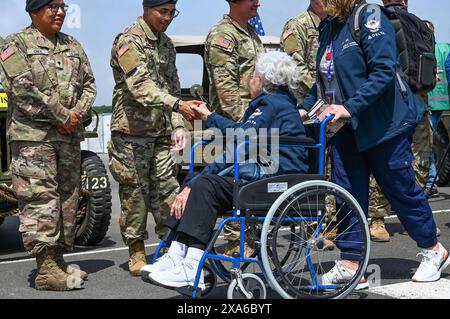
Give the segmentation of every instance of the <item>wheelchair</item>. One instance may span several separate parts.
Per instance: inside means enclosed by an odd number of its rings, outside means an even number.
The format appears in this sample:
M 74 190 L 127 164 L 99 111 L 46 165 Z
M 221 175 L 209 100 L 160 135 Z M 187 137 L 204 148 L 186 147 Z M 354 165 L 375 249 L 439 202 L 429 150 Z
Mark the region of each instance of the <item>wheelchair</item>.
M 176 288 L 179 293 L 190 298 L 207 298 L 215 289 L 218 277 L 228 284 L 227 299 L 266 299 L 268 287 L 286 299 L 337 299 L 344 298 L 354 290 L 365 273 L 370 253 L 370 238 L 368 223 L 363 210 L 351 194 L 343 188 L 325 180 L 325 156 L 327 123 L 331 121 L 332 116 L 320 123 L 318 138 L 305 138 L 279 137 L 279 145 L 286 147 L 304 147 L 309 149 L 310 157 L 310 170 L 316 170 L 317 174 L 299 174 L 278 176 L 239 186 L 239 167 L 237 157 L 241 148 L 251 144 L 248 140 L 238 145 L 235 150 L 234 183 L 234 208 L 232 216 L 224 215 L 224 220 L 218 224 L 200 262 L 193 287 Z M 352 260 L 358 261 L 358 268 L 349 280 L 324 284 L 323 275 L 335 266 L 335 261 L 340 259 L 340 248 L 351 248 Z M 225 225 L 232 222 L 240 222 L 240 254 L 236 253 L 231 257 L 219 254 L 215 245 Z M 244 254 L 246 235 L 255 242 L 255 253 L 249 257 Z M 328 235 L 337 232 L 334 241 L 338 247 L 334 250 L 325 249 L 324 242 Z M 201 141 L 194 144 L 191 153 L 190 171 L 193 172 L 195 149 L 200 146 L 209 144 L 211 141 Z M 162 239 L 154 255 L 153 263 L 157 261 L 161 249 L 170 245 L 169 239 Z M 197 287 L 203 270 L 206 289 L 202 291 Z M 251 268 L 260 270 L 256 272 L 245 272 Z M 345 240 L 350 235 L 352 240 Z M 224 265 L 231 264 L 231 268 Z

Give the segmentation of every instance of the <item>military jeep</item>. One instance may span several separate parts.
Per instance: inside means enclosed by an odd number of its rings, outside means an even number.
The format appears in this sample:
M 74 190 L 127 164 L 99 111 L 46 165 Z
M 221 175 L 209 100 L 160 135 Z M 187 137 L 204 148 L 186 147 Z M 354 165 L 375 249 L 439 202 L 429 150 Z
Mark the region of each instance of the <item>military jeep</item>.
M 79 207 L 77 214 L 77 227 L 75 244 L 83 246 L 94 246 L 103 240 L 107 232 L 111 217 L 111 193 L 109 181 L 106 169 L 101 159 L 93 152 L 82 150 L 81 155 L 82 160 L 80 170 L 81 181 Z M 3 223 L 4 219 L 10 216 L 16 215 L 18 211 L 17 200 L 14 192 L 11 187 L 11 172 L 10 168 L 11 158 L 10 150 L 6 139 L 7 123 L 7 117 L 8 99 L 4 91 L 0 86 L 0 225 Z M 91 132 L 84 132 L 85 138 L 97 138 L 97 128 Z M 98 124 L 98 116 L 94 111 L 95 119 Z

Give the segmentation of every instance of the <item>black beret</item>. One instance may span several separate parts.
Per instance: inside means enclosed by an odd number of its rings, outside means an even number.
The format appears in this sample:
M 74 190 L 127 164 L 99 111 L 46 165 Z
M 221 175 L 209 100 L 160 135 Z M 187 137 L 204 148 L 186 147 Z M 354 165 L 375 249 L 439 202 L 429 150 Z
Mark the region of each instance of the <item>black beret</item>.
M 170 4 L 176 4 L 178 0 L 143 0 L 143 6 L 146 7 L 154 7 L 169 3 Z
M 52 1 L 53 0 L 27 0 L 26 3 L 26 10 L 27 12 L 31 12 L 35 10 L 37 10 L 48 4 L 48 3 Z

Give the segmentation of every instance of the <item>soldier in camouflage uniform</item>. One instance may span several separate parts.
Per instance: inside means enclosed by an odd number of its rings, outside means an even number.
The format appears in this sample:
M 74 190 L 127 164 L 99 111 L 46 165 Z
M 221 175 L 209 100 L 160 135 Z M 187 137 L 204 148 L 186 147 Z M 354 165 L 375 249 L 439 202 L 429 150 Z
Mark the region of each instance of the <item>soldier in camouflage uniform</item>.
M 283 30 L 281 38 L 281 47 L 283 51 L 292 56 L 296 62 L 300 70 L 300 87 L 296 95 L 298 104 L 302 103 L 304 99 L 311 89 L 316 81 L 316 60 L 318 45 L 319 32 L 318 27 L 321 20 L 326 17 L 321 0 L 311 0 L 308 10 L 297 17 L 292 19 L 287 22 Z
M 184 142 L 184 125 L 180 111 L 189 121 L 195 117 L 188 103 L 179 100 L 180 85 L 175 62 L 176 53 L 173 43 L 164 32 L 178 13 L 175 8 L 176 1 L 144 0 L 144 16 L 138 18 L 136 23 L 117 36 L 112 49 L 111 64 L 116 84 L 113 95 L 113 112 L 111 125 L 112 139 L 109 146 L 110 168 L 112 175 L 119 184 L 119 192 L 122 209 L 119 222 L 123 240 L 129 247 L 130 260 L 129 265 L 130 273 L 134 276 L 140 276 L 140 269 L 146 265 L 144 250 L 144 241 L 149 237 L 146 229 L 148 212 L 152 213 L 156 223 L 155 232 L 160 238 L 166 233 L 165 220 L 169 214 L 171 205 L 179 190 L 179 185 L 176 178 L 176 166 L 171 153 L 172 135 L 173 133 L 177 149 L 182 149 Z
M 251 99 L 250 92 L 250 79 L 254 72 L 257 54 L 265 51 L 261 41 L 255 30 L 247 21 L 257 16 L 257 10 L 260 6 L 259 1 L 250 0 L 227 0 L 230 5 L 230 13 L 224 16 L 222 20 L 210 30 L 205 43 L 205 60 L 210 82 L 210 88 L 209 93 L 212 110 L 235 121 L 240 121 L 243 117 Z M 230 256 L 235 252 L 239 252 L 239 244 L 240 232 L 239 223 L 228 223 L 224 229 L 225 239 L 229 241 L 224 254 Z M 253 243 L 246 242 L 245 253 L 249 257 L 253 252 Z
M 80 272 L 65 264 L 62 255 L 73 248 L 76 228 L 76 214 L 78 207 L 80 176 L 80 142 L 82 138 L 81 123 L 90 117 L 90 110 L 96 96 L 96 87 L 92 71 L 87 57 L 80 44 L 72 37 L 60 32 L 64 20 L 67 7 L 62 0 L 28 0 L 26 8 L 32 19 L 32 26 L 8 37 L 3 46 L 0 62 L 2 81 L 9 98 L 8 121 L 9 128 L 7 133 L 12 153 L 12 184 L 18 200 L 20 225 L 24 246 L 28 253 L 37 258 L 38 274 L 35 281 L 36 289 L 61 290 L 69 290 L 79 287 L 87 276 L 85 272 Z M 81 276 L 76 284 L 74 278 Z

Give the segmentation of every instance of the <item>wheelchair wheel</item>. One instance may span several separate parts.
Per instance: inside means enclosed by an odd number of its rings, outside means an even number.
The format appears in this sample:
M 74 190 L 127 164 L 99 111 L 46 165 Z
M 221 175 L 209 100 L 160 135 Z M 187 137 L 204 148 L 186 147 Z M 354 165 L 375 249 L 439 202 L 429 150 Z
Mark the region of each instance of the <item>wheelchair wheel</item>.
M 290 244 L 289 249 L 285 250 L 283 256 L 280 256 L 280 264 L 284 266 L 289 260 L 290 264 L 286 267 L 290 267 L 296 265 L 291 260 L 298 260 L 302 253 L 302 246 L 295 243 L 304 236 L 299 232 L 303 232 L 303 228 L 295 227 L 294 225 L 290 225 Z M 232 263 L 214 259 L 209 260 L 209 261 L 217 276 L 225 282 L 230 283 L 232 279 L 230 271 L 232 267 Z M 260 243 L 262 224 L 259 223 L 253 231 L 254 235 L 255 251 L 251 257 L 261 260 L 260 249 L 261 243 Z M 240 271 L 246 271 L 252 273 L 259 273 L 262 269 L 255 263 L 242 263 L 240 267 Z M 223 249 L 214 247 L 212 253 L 216 254 Z M 272 225 L 268 233 L 268 237 L 271 238 L 273 225 Z M 276 271 L 276 267 L 272 264 L 273 271 Z M 269 246 L 269 248 L 269 255 L 273 254 Z
M 320 299 L 335 298 L 345 298 L 357 286 L 365 272 L 368 262 L 370 250 L 370 238 L 367 220 L 360 206 L 350 193 L 338 185 L 324 181 L 310 181 L 294 186 L 280 196 L 271 207 L 263 225 L 261 241 L 261 258 L 266 277 L 271 286 L 284 298 L 316 298 Z M 359 261 L 358 268 L 353 275 L 340 281 L 323 276 L 335 266 L 335 261 L 341 260 L 341 248 L 345 248 L 346 258 Z M 337 229 L 337 235 L 335 242 L 339 249 L 334 251 L 324 249 L 324 238 Z M 293 228 L 298 229 L 299 234 L 293 242 L 288 230 Z M 326 198 L 334 198 L 335 207 L 331 209 L 326 203 Z M 289 254 L 285 252 L 294 249 L 300 251 L 302 255 Z M 286 260 L 286 255 L 295 257 Z M 326 222 L 334 218 L 335 222 Z
M 264 283 L 257 275 L 251 274 L 242 274 L 241 278 L 242 282 L 242 287 L 239 283 L 239 279 L 233 279 L 229 285 L 227 293 L 227 299 L 266 299 L 267 293 L 266 288 Z

